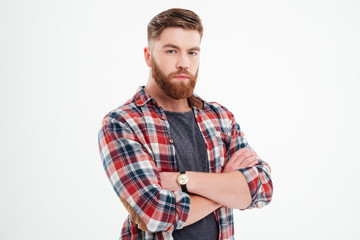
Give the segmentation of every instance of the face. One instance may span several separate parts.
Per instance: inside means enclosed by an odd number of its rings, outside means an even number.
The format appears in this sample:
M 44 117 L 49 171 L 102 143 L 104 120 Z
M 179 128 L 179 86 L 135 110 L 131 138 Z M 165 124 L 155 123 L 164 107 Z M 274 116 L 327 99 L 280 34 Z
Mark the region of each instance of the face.
M 197 79 L 199 64 L 200 43 L 201 39 L 200 34 L 194 30 L 184 30 L 180 28 L 166 28 L 161 34 L 159 40 L 153 40 L 149 43 L 150 47 L 148 56 L 145 54 L 148 65 L 151 69 L 153 78 L 161 90 L 168 96 L 174 99 L 181 99 L 190 97 L 193 93 Z

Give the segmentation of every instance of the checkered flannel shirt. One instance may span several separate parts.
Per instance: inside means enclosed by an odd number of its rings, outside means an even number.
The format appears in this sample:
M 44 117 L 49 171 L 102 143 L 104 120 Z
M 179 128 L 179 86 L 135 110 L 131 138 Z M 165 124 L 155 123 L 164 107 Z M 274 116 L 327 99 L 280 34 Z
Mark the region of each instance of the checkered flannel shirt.
M 191 207 L 189 195 L 183 192 L 163 189 L 160 181 L 159 172 L 177 172 L 177 167 L 175 156 L 176 152 L 171 135 L 171 130 L 163 109 L 157 105 L 156 101 L 144 91 L 144 87 L 140 87 L 132 99 L 128 100 L 125 104 L 112 111 L 104 117 L 99 135 L 99 146 L 101 158 L 107 175 L 116 193 L 127 210 L 129 214 L 123 225 L 120 239 L 126 240 L 131 239 L 172 239 L 172 230 L 183 228 Z M 205 141 L 207 149 L 208 159 L 210 168 L 208 172 L 221 173 L 224 166 L 234 152 L 242 148 L 250 148 L 232 113 L 219 104 L 206 102 L 195 95 L 188 99 Z M 269 165 L 260 159 L 256 166 L 238 170 L 246 177 L 251 194 L 252 202 L 248 208 L 263 207 L 271 201 L 272 193 L 272 184 Z M 215 211 L 215 216 L 219 226 L 219 239 L 234 239 L 233 209 L 226 207 L 222 207 Z

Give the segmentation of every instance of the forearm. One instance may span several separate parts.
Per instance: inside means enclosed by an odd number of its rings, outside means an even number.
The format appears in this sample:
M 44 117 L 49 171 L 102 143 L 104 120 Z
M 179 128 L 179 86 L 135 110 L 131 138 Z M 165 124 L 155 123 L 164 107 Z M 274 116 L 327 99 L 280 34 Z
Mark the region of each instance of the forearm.
M 187 186 L 188 191 L 195 194 L 200 195 L 204 197 L 212 200 L 222 205 L 232 208 L 244 209 L 248 207 L 251 203 L 251 196 L 248 184 L 245 178 L 242 173 L 237 171 L 226 173 L 214 173 L 192 172 L 187 172 L 189 179 Z M 192 208 L 192 202 L 191 205 Z
M 185 222 L 185 227 L 190 225 L 202 219 L 217 209 L 222 205 L 209 199 L 199 196 L 194 195 L 190 195 L 191 203 L 190 211 L 187 219 Z

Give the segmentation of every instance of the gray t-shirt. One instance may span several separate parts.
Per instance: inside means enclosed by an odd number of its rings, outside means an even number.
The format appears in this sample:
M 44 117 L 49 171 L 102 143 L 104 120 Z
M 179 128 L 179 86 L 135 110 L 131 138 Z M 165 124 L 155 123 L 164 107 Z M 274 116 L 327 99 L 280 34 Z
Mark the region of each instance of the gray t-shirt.
M 173 138 L 176 152 L 175 156 L 177 164 L 178 171 L 188 171 L 209 172 L 209 164 L 207 154 L 207 150 L 203 136 L 198 126 L 193 112 L 191 111 L 183 113 L 165 111 L 170 127 L 170 133 L 172 140 Z M 219 228 L 214 213 L 212 213 L 195 223 L 181 229 L 173 231 L 173 238 L 176 240 L 184 239 L 209 240 L 217 240 L 219 235 Z

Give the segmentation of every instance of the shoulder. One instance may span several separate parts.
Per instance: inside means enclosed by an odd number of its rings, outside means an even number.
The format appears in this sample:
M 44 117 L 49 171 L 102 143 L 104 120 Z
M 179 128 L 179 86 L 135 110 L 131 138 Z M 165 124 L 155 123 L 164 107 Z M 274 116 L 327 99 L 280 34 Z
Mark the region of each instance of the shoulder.
M 142 114 L 143 116 L 141 109 L 138 107 L 133 99 L 130 99 L 122 105 L 112 110 L 108 113 L 106 114 L 102 120 L 102 128 L 110 130 L 110 129 L 114 130 L 120 128 L 124 129 L 125 128 L 133 128 L 134 125 L 138 124 L 139 120 L 142 119 Z
M 104 118 L 105 119 L 111 119 L 119 121 L 125 121 L 129 119 L 135 119 L 140 117 L 140 119 L 143 115 L 141 107 L 145 105 L 152 99 L 144 90 L 144 86 L 140 86 L 137 90 L 133 97 L 128 100 L 122 105 L 115 109 L 109 112 Z
M 106 114 L 104 118 L 109 118 L 119 120 L 123 120 L 128 118 L 132 118 L 141 115 L 141 111 L 137 106 L 134 101 L 130 100 L 127 101 L 127 102 L 112 110 L 108 113 Z
M 206 101 L 196 94 L 193 94 L 193 96 L 190 102 L 191 105 L 196 107 L 197 108 L 202 110 L 206 114 L 210 116 L 208 117 L 215 118 L 224 119 L 228 118 L 232 118 L 232 114 L 226 107 L 219 103 L 214 101 Z
M 213 126 L 219 131 L 230 135 L 232 130 L 234 127 L 236 123 L 233 114 L 224 106 L 217 102 L 204 102 L 204 104 L 201 110 L 205 116 L 203 117 L 204 121 L 208 123 L 209 125 L 207 126 Z
M 225 120 L 227 119 L 231 121 L 234 119 L 233 115 L 226 107 L 221 104 L 217 102 L 204 102 L 204 106 L 203 108 L 207 115 L 210 115 L 211 117 Z

